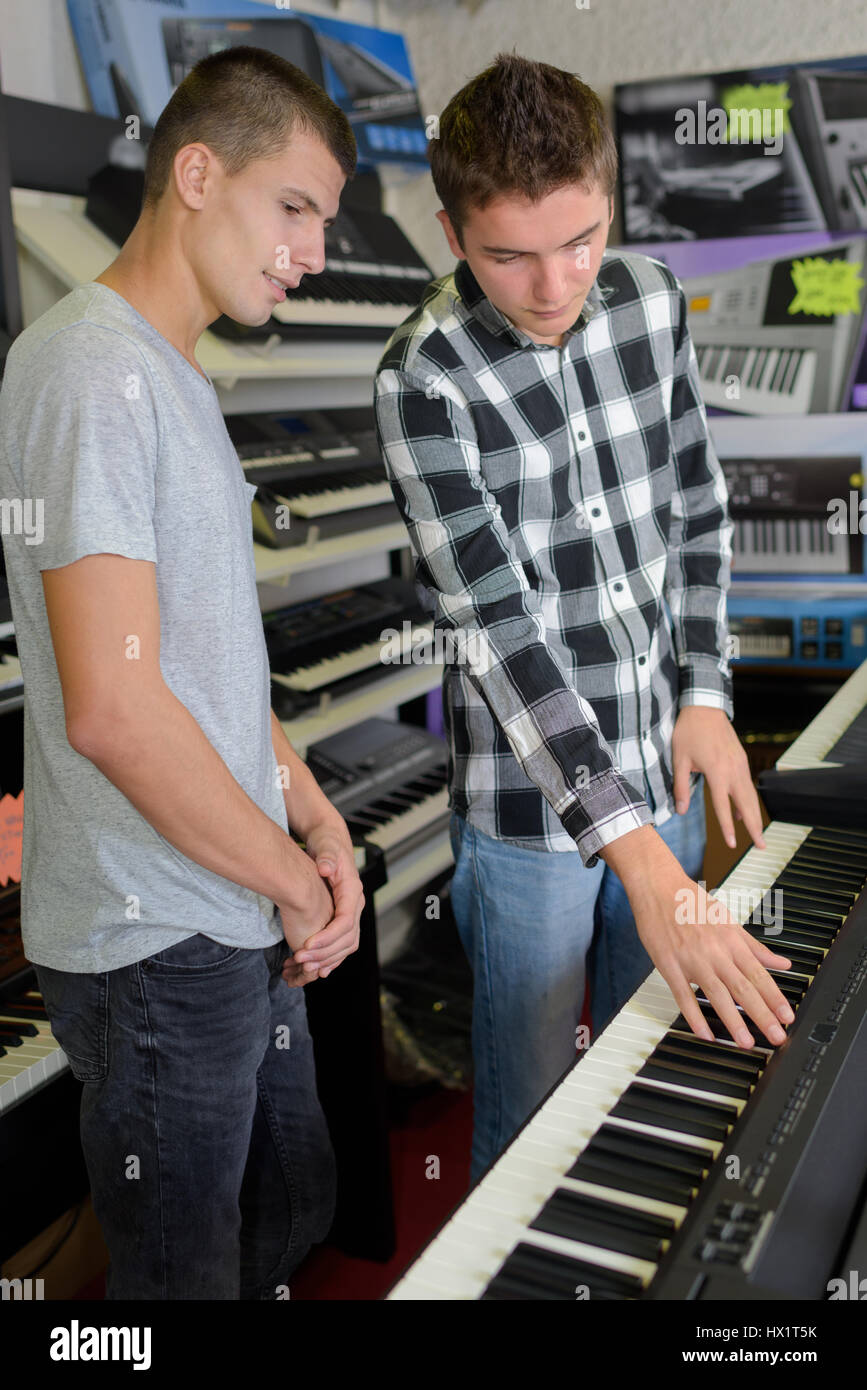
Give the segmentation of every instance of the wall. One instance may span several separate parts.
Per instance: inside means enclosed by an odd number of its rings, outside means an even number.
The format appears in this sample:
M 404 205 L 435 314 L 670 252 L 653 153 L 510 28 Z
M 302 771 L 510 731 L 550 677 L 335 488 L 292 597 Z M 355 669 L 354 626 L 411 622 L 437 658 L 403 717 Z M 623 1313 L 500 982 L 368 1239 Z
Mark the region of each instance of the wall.
M 378 0 L 378 23 L 387 28 L 399 28 L 407 38 L 420 92 L 423 114 L 438 113 L 457 90 L 492 61 L 498 51 L 511 51 L 576 72 L 609 105 L 614 84 L 627 81 L 795 61 L 841 57 L 867 52 L 867 6 L 863 0 L 727 0 L 723 5 L 712 0 L 588 0 L 588 7 L 580 9 L 570 0 Z M 388 207 L 437 274 L 450 271 L 455 263 L 433 213 L 440 207 L 428 175 L 395 182 L 388 190 Z M 618 210 L 608 239 L 615 246 L 622 236 Z

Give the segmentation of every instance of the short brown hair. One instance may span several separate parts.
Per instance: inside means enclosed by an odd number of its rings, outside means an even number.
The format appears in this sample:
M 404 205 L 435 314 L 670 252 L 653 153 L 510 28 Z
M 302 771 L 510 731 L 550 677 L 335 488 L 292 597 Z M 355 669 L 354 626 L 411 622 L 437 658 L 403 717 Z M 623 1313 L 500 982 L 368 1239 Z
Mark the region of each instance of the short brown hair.
M 252 161 L 279 155 L 296 129 L 319 136 L 349 179 L 355 172 L 358 149 L 347 117 L 318 84 L 296 66 L 270 51 L 250 46 L 235 46 L 204 57 L 183 79 L 160 114 L 148 148 L 142 208 L 155 206 L 167 186 L 175 156 L 185 145 L 200 141 L 216 153 L 229 176 L 237 175 Z
M 566 184 L 598 185 L 608 197 L 616 190 L 618 160 L 616 146 L 598 95 L 572 73 L 513 54 L 499 53 L 493 63 L 452 97 L 439 118 L 439 136 L 430 141 L 429 158 L 435 189 L 460 241 L 461 226 L 471 207 L 482 208 L 497 196 L 517 192 L 535 202 Z

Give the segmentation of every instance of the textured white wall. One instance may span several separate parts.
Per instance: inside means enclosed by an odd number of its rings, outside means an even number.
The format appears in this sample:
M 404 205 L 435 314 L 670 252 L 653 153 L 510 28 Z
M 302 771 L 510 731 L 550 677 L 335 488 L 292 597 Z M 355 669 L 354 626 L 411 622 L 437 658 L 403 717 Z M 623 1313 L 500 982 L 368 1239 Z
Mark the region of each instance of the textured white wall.
M 490 63 L 498 51 L 511 51 L 573 71 L 599 94 L 609 111 L 612 88 L 618 82 L 867 53 L 867 3 L 863 0 L 674 0 L 589 0 L 589 8 L 579 10 L 573 0 L 379 0 L 377 11 L 381 27 L 400 29 L 407 37 L 425 115 L 439 112 L 457 90 Z M 388 191 L 388 207 L 437 274 L 447 273 L 455 264 L 434 214 L 439 205 L 428 174 L 394 184 Z M 618 211 L 608 242 L 615 246 L 622 235 Z

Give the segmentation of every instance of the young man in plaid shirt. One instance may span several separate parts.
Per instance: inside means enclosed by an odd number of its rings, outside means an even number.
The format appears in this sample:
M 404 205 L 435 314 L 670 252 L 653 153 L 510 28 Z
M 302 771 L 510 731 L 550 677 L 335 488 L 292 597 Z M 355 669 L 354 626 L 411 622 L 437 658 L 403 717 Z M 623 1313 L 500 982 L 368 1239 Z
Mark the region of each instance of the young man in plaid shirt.
M 618 164 L 598 97 L 573 74 L 512 55 L 501 55 L 448 102 L 429 152 L 441 223 L 459 266 L 429 286 L 421 305 L 393 334 L 377 367 L 376 412 L 381 450 L 438 628 L 451 629 L 454 658 L 444 672 L 444 710 L 449 746 L 454 912 L 474 973 L 475 1117 L 471 1176 L 478 1177 L 574 1057 L 594 924 L 593 1019 L 601 1027 L 656 964 L 695 1034 L 713 1038 L 689 984 L 698 983 L 736 1043 L 752 1047 L 744 1014 L 775 1044 L 793 1015 L 768 970 L 789 965 L 723 913 L 710 912 L 699 884 L 705 839 L 702 774 L 727 843 L 734 845 L 732 806 L 762 848 L 760 808 L 733 726 L 725 608 L 731 538 L 724 481 L 708 435 L 682 289 L 663 263 L 632 252 L 605 252 Z

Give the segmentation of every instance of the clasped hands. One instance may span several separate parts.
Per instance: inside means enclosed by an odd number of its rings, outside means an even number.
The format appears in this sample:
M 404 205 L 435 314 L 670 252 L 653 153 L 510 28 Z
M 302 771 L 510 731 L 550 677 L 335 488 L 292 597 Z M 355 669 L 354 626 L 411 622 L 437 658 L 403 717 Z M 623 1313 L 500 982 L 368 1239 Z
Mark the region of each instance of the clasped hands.
M 357 949 L 360 941 L 360 920 L 365 901 L 362 885 L 355 865 L 352 845 L 346 832 L 329 825 L 316 827 L 307 835 L 304 849 L 311 862 L 311 876 L 308 883 L 310 905 L 303 911 L 278 903 L 285 937 L 294 954 L 287 957 L 282 969 L 282 977 L 290 987 L 301 987 L 317 978 L 326 978 L 346 957 Z

